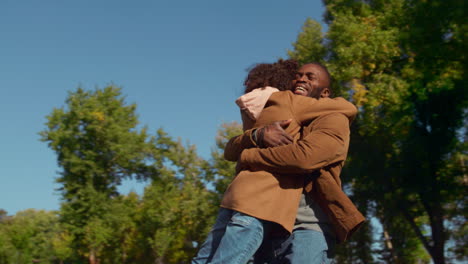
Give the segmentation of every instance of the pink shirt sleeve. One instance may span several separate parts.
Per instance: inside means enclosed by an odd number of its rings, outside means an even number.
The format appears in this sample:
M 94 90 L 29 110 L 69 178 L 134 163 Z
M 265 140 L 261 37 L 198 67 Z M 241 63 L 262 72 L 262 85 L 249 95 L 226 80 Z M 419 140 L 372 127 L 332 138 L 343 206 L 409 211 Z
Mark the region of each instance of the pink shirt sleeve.
M 241 111 L 245 112 L 249 118 L 251 118 L 254 122 L 258 118 L 266 103 L 271 94 L 279 91 L 278 89 L 273 87 L 267 86 L 268 87 L 254 89 L 254 90 L 250 92 L 243 95 L 236 100 L 236 104 L 240 107 Z

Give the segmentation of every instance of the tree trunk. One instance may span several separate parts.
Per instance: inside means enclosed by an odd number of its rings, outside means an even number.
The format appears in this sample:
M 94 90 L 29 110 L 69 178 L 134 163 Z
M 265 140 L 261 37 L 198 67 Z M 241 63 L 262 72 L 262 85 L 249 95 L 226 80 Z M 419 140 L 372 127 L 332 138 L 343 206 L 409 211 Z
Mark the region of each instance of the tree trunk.
M 432 239 L 434 244 L 431 248 L 430 253 L 432 257 L 435 264 L 446 264 L 444 253 L 445 240 L 445 233 L 443 223 L 442 207 L 441 209 L 439 205 L 436 205 L 433 211 L 432 217 L 430 217 L 431 225 Z
M 89 263 L 92 264 L 98 264 L 98 262 L 96 258 L 94 250 L 91 250 L 89 256 Z
M 155 264 L 164 264 L 163 259 L 163 257 L 157 257 L 155 260 Z
M 391 241 L 391 238 L 386 230 L 384 228 L 384 234 L 385 244 L 390 253 L 390 258 L 394 263 L 398 263 L 398 259 L 395 253 L 394 254 L 393 245 Z

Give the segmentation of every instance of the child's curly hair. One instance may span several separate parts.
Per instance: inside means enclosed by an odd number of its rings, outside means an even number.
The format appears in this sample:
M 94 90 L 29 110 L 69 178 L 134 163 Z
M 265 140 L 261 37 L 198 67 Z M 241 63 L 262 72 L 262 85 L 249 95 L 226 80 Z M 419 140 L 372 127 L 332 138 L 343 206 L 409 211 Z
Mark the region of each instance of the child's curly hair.
M 294 79 L 298 69 L 298 62 L 292 59 L 286 60 L 281 59 L 276 62 L 271 64 L 263 63 L 257 64 L 250 68 L 249 72 L 244 82 L 245 89 L 244 93 L 247 93 L 257 88 L 269 86 L 274 87 L 280 90 L 280 91 L 289 90 L 292 88 L 292 80 Z

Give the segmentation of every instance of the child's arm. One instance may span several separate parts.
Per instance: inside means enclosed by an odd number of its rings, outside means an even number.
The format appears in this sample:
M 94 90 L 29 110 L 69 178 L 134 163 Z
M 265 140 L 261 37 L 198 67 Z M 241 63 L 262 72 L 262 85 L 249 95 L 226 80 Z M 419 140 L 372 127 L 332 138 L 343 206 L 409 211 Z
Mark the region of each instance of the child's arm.
M 254 147 L 258 147 L 252 135 L 252 129 L 255 123 L 256 119 L 260 114 L 268 99 L 271 95 L 279 90 L 273 87 L 258 88 L 240 97 L 236 100 L 236 104 L 241 108 L 241 116 L 243 123 L 243 129 L 245 133 L 230 139 L 225 148 L 224 156 L 226 160 L 233 161 L 237 161 L 241 152 L 245 149 Z
M 250 92 L 243 95 L 236 100 L 236 104 L 238 105 L 241 110 L 241 115 L 243 123 L 243 127 L 244 131 L 252 128 L 256 120 L 262 111 L 269 97 L 274 93 L 280 91 L 276 88 L 267 86 L 268 87 L 254 89 L 254 90 Z
M 243 130 L 244 132 L 249 129 L 253 128 L 254 124 L 255 124 L 255 120 L 252 119 L 244 109 L 240 111 L 241 115 L 243 127 Z

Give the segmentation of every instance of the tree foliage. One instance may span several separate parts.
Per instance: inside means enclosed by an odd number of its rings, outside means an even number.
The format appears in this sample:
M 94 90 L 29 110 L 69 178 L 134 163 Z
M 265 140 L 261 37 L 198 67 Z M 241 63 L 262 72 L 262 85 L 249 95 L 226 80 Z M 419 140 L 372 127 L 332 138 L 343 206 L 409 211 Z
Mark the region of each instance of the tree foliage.
M 222 196 L 235 175 L 235 163 L 228 161 L 224 159 L 224 149 L 229 139 L 242 133 L 242 126 L 236 122 L 230 123 L 224 123 L 220 128 L 217 135 L 216 140 L 216 148 L 212 152 L 212 159 L 210 164 L 211 172 L 210 176 L 213 176 L 210 179 L 215 188 L 217 194 L 217 198 L 216 203 L 220 204 Z
M 60 212 L 60 219 L 63 229 L 55 235 L 51 241 L 55 244 L 57 259 L 93 263 L 186 263 L 195 254 L 198 247 L 203 241 L 214 219 L 218 207 L 219 195 L 208 187 L 215 185 L 215 181 L 221 181 L 223 176 L 212 167 L 220 161 L 209 162 L 198 156 L 195 146 L 182 144 L 180 140 L 174 140 L 161 129 L 151 136 L 146 128 L 138 129 L 138 119 L 135 113 L 136 104 L 127 105 L 119 88 L 111 86 L 93 91 L 86 91 L 80 88 L 70 93 L 66 101 L 68 106 L 53 110 L 52 114 L 48 116 L 47 129 L 41 132 L 41 136 L 57 154 L 58 162 L 62 170 L 58 179 L 63 200 Z M 150 181 L 141 197 L 133 192 L 126 196 L 118 193 L 117 188 L 124 179 L 146 180 Z
M 31 263 L 35 262 L 46 263 L 52 263 L 56 260 L 55 249 L 52 239 L 59 230 L 59 224 L 56 212 L 40 210 L 30 209 L 18 212 L 15 216 L 4 216 L 0 222 L 0 263 Z
M 415 259 L 427 260 L 420 248 L 425 248 L 435 263 L 446 263 L 446 242 L 451 237 L 463 237 L 457 230 L 463 230 L 460 219 L 465 219 L 466 161 L 466 113 L 468 98 L 464 77 L 466 43 L 465 39 L 467 26 L 463 18 L 463 3 L 459 1 L 407 1 L 399 0 L 383 1 L 325 0 L 325 20 L 328 25 L 328 31 L 320 44 L 309 44 L 311 38 L 319 40 L 320 33 L 312 30 L 314 22 L 306 21 L 303 31 L 294 45 L 295 51 L 289 53 L 291 57 L 307 62 L 304 58 L 325 61 L 334 79 L 334 88 L 339 94 L 347 96 L 360 108 L 360 114 L 355 123 L 351 142 L 350 159 L 344 174 L 345 181 L 351 186 L 356 201 L 372 201 L 369 216 L 379 220 L 392 243 L 392 248 L 387 248 L 388 243 L 382 243 L 388 263 L 413 263 Z M 459 250 L 466 245 L 458 240 L 453 240 L 455 254 L 449 257 L 462 257 Z
M 137 130 L 138 120 L 135 112 L 136 104 L 126 105 L 119 88 L 112 86 L 101 89 L 93 91 L 86 91 L 80 88 L 70 93 L 66 101 L 66 107 L 54 109 L 48 117 L 47 128 L 40 133 L 42 140 L 48 142 L 49 147 L 56 152 L 59 166 L 62 170 L 56 181 L 62 185 L 60 189 L 63 201 L 60 216 L 73 238 L 72 247 L 77 256 L 85 257 L 92 263 L 98 263 L 100 255 L 113 236 L 113 228 L 106 219 L 107 213 L 112 210 L 113 203 L 118 199 L 117 187 L 124 178 L 132 178 L 143 179 L 151 177 L 152 170 L 147 164 L 147 159 L 151 153 L 150 138 L 145 129 Z
M 214 193 L 206 188 L 204 183 L 209 173 L 208 163 L 197 155 L 194 145 L 185 147 L 180 141 L 175 141 L 160 129 L 157 133 L 154 143 L 154 151 L 158 157 L 156 165 L 159 177 L 146 187 L 141 206 L 141 217 L 140 221 L 141 233 L 150 235 L 145 241 L 141 241 L 147 253 L 151 255 L 159 263 L 187 263 L 196 252 L 197 248 L 204 240 L 209 228 L 213 222 L 217 207 L 213 203 Z M 142 260 L 138 263 L 147 263 Z

